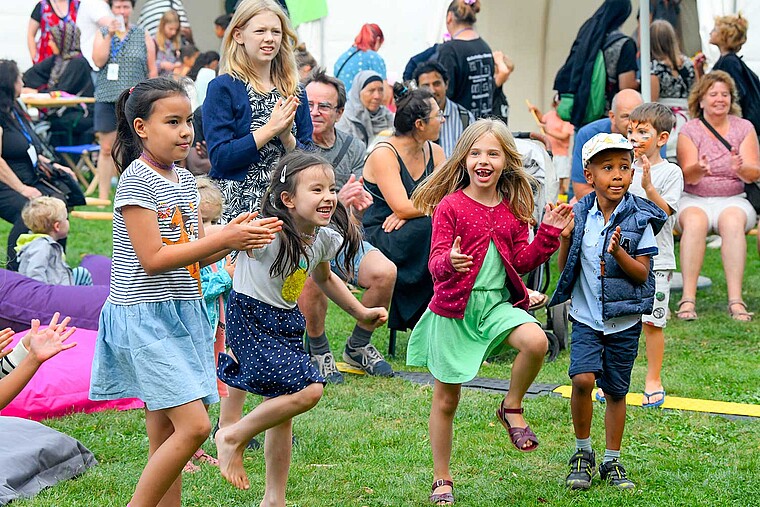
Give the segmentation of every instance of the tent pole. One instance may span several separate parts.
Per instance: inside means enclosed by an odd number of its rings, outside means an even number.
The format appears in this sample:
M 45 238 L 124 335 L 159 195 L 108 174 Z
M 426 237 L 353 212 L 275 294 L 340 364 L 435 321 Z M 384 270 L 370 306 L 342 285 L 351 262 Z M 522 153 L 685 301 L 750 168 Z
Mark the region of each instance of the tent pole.
M 651 83 L 650 79 L 651 71 L 650 44 L 650 25 L 649 21 L 650 17 L 649 0 L 640 0 L 640 26 L 639 30 L 640 46 L 640 58 L 641 92 L 644 102 L 651 102 Z

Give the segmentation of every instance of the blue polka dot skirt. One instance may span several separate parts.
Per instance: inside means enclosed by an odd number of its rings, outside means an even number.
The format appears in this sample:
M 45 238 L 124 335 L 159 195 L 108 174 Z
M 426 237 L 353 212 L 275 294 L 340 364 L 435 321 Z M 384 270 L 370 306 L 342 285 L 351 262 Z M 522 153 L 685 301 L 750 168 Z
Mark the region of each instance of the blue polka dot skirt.
M 313 365 L 303 347 L 303 337 L 305 329 L 305 318 L 298 308 L 286 309 L 275 307 L 233 290 L 229 297 L 226 314 L 226 341 L 235 358 L 220 352 L 217 372 L 219 379 L 229 386 L 267 397 L 272 397 L 299 392 L 313 382 L 327 383 Z

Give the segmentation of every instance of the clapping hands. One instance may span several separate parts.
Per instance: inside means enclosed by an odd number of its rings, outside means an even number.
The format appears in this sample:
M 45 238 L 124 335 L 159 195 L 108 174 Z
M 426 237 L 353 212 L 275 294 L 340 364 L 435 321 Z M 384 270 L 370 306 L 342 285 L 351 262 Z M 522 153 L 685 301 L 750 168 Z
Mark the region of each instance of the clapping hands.
M 351 174 L 348 180 L 338 193 L 338 200 L 347 208 L 352 207 L 358 211 L 362 211 L 369 207 L 373 202 L 372 195 L 364 189 L 364 183 L 363 176 L 357 179 L 355 175 Z
M 566 203 L 560 203 L 555 205 L 550 204 L 546 204 L 543 222 L 544 224 L 564 230 L 573 222 L 574 216 L 573 210 L 571 205 Z

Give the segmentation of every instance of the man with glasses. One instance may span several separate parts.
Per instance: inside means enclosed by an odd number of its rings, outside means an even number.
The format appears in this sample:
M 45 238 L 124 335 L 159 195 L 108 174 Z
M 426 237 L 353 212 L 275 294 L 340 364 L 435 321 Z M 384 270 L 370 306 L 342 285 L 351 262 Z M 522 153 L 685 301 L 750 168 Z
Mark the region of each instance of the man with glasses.
M 473 114 L 468 110 L 447 97 L 448 81 L 448 74 L 444 67 L 435 61 L 429 61 L 421 64 L 414 70 L 413 77 L 419 87 L 428 89 L 433 95 L 445 119 L 441 127 L 437 143 L 442 147 L 447 158 L 451 156 L 457 141 L 466 127 L 475 121 Z
M 316 68 L 303 82 L 307 95 L 313 127 L 313 140 L 316 150 L 334 166 L 339 201 L 359 216 L 372 202 L 372 197 L 363 187 L 362 173 L 366 149 L 362 141 L 351 135 L 336 129 L 335 125 L 342 115 L 346 101 L 346 92 L 342 81 L 325 74 L 324 68 Z M 361 302 L 366 306 L 389 306 L 396 277 L 396 266 L 377 249 L 365 241 L 357 254 L 350 280 L 337 268 L 343 264 L 341 257 L 332 262 L 332 270 L 344 280 L 365 289 Z M 325 321 L 328 303 L 327 298 L 312 280 L 308 278 L 297 304 L 306 318 L 307 344 L 314 364 L 329 383 L 341 383 L 344 377 L 338 370 L 325 333 Z M 357 323 L 347 341 L 343 354 L 344 361 L 353 366 L 361 368 L 370 375 L 393 376 L 393 369 L 370 342 L 374 327 Z

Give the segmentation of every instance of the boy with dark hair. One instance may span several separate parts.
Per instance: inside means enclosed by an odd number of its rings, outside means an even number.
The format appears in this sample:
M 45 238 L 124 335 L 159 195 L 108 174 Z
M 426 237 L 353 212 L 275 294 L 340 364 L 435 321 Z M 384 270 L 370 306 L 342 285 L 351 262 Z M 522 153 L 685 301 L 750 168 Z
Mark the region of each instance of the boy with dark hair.
M 662 385 L 661 374 L 664 351 L 664 335 L 670 292 L 670 280 L 676 267 L 674 249 L 673 228 L 684 183 L 683 173 L 679 166 L 662 158 L 660 149 L 667 144 L 670 132 L 675 125 L 675 117 L 669 108 L 659 103 L 645 103 L 632 110 L 629 120 L 628 138 L 634 147 L 635 159 L 633 166 L 635 170 L 630 192 L 651 201 L 663 210 L 668 218 L 660 232 L 656 236 L 658 254 L 654 257 L 653 266 L 655 277 L 655 298 L 651 315 L 642 315 L 643 329 L 646 341 L 647 371 L 642 406 L 652 408 L 661 406 L 665 401 L 665 390 Z M 682 299 L 679 305 L 690 302 Z M 601 392 L 597 398 L 604 397 Z
M 433 95 L 444 116 L 445 120 L 440 129 L 439 138 L 436 142 L 442 147 L 446 156 L 450 157 L 458 140 L 465 128 L 476 121 L 473 114 L 463 106 L 456 103 L 447 97 L 449 78 L 448 72 L 440 63 L 431 60 L 418 65 L 414 71 L 413 78 L 419 87 L 428 89 Z
M 573 326 L 569 375 L 572 381 L 571 410 L 576 439 L 576 451 L 570 460 L 570 471 L 565 484 L 572 489 L 589 489 L 596 466 L 596 461 L 590 438 L 593 409 L 591 396 L 595 380 L 607 395 L 605 426 L 607 445 L 599 472 L 603 480 L 620 489 L 631 489 L 635 487 L 619 460 L 626 413 L 625 397 L 629 389 L 631 372 L 637 354 L 642 314 L 652 313 L 655 288 L 654 275 L 651 269 L 651 257 L 657 254 L 655 235 L 663 226 L 667 216 L 656 205 L 628 192 L 633 176 L 633 146 L 623 135 L 600 133 L 591 138 L 582 148 L 585 179 L 595 189 L 574 205 L 575 223 L 568 226 L 562 233 L 559 254 L 559 266 L 562 272 L 550 307 L 572 298 L 570 316 Z
M 232 14 L 226 14 L 217 17 L 214 21 L 215 34 L 219 39 L 223 38 L 225 32 L 230 23 L 232 18 Z

